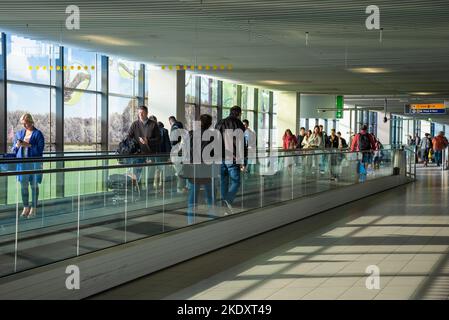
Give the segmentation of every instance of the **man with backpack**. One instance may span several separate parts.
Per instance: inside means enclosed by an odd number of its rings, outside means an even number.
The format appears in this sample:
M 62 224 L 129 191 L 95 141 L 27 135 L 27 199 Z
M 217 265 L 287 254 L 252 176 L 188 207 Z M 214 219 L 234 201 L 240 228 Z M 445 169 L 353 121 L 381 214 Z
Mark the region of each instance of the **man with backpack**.
M 440 131 L 438 135 L 432 139 L 432 142 L 433 148 L 435 155 L 435 161 L 438 167 L 442 164 L 442 151 L 448 147 L 448 141 L 444 135 L 444 131 Z
M 367 132 L 368 128 L 367 125 L 362 125 L 360 132 L 356 135 L 352 141 L 351 148 L 351 152 L 362 152 L 362 158 L 360 167 L 359 172 L 362 178 L 364 178 L 366 174 L 369 164 L 372 162 L 373 150 L 375 150 L 375 142 L 374 138 L 371 134 Z

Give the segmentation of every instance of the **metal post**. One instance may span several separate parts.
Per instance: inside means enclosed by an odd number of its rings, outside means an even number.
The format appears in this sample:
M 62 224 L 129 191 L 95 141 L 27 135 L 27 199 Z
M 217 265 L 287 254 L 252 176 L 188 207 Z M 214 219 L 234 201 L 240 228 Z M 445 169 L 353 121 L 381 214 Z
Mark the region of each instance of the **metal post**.
M 6 65 L 7 67 L 6 60 L 6 36 L 4 33 L 0 33 L 0 129 L 0 153 L 7 153 L 7 98 Z M 7 204 L 8 181 L 8 177 L 0 177 L 0 204 Z
M 218 106 L 217 113 L 217 121 L 219 121 L 223 119 L 223 81 L 219 80 L 218 79 L 217 90 L 217 108 Z
M 56 60 L 56 66 L 58 71 L 56 71 L 56 123 L 55 148 L 56 152 L 60 153 L 64 153 L 64 73 L 63 68 L 65 64 L 64 59 L 64 48 L 62 45 L 59 49 L 59 56 Z M 56 173 L 56 196 L 60 198 L 64 198 L 64 179 L 65 175 L 64 172 Z M 56 168 L 60 169 L 64 168 L 64 162 L 59 160 L 56 164 Z
M 108 80 L 109 74 L 109 58 L 106 56 L 102 56 L 101 59 L 101 151 L 108 151 L 109 142 L 109 138 L 108 134 L 109 128 L 109 106 L 108 102 L 109 92 Z
M 0 147 L 0 153 L 6 153 L 7 151 L 7 98 L 7 83 L 6 79 L 7 75 L 6 68 L 7 65 L 6 60 L 6 36 L 4 33 L 0 33 L 0 129 Z

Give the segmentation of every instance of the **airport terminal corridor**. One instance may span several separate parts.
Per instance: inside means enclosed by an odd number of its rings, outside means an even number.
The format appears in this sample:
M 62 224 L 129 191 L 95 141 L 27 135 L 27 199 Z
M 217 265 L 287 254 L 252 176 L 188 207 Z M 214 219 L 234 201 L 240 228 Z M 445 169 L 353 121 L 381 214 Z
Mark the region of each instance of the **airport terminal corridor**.
M 174 304 L 188 300 L 276 300 L 446 300 L 449 295 L 449 50 L 448 34 L 449 8 L 447 0 L 379 0 L 374 3 L 350 0 L 141 0 L 137 1 L 105 0 L 2 0 L 0 4 L 0 300 L 155 300 Z
M 249 239 L 158 272 L 92 297 L 94 299 L 216 299 L 220 300 L 237 299 L 346 299 L 350 300 L 369 299 L 449 299 L 449 210 L 449 197 L 447 192 L 449 187 L 449 175 L 437 167 L 426 168 L 418 167 L 416 182 L 374 195 Z M 378 266 L 380 273 L 380 289 L 367 290 L 366 281 L 369 274 L 365 272 L 369 265 Z

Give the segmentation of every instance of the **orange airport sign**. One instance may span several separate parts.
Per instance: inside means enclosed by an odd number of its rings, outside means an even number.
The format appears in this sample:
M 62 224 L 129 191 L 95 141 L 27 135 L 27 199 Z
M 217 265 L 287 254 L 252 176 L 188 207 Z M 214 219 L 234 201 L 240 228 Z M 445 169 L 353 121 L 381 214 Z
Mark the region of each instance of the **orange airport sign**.
M 410 105 L 411 109 L 419 110 L 434 109 L 445 109 L 445 107 L 444 103 L 437 103 L 435 104 L 412 104 Z
M 434 103 L 432 104 L 415 104 L 405 105 L 405 113 L 412 114 L 444 114 L 446 113 L 445 104 L 443 103 Z

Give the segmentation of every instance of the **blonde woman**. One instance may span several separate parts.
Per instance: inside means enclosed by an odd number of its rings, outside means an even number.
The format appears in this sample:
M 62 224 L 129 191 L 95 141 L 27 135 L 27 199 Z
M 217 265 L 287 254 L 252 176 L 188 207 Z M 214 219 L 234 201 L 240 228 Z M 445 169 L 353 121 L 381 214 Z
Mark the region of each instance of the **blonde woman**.
M 41 131 L 35 128 L 33 118 L 30 113 L 26 113 L 19 119 L 24 128 L 17 132 L 14 138 L 12 151 L 16 154 L 16 158 L 35 158 L 42 157 L 45 143 L 44 137 Z M 21 184 L 21 190 L 23 206 L 24 206 L 21 216 L 25 218 L 31 218 L 35 217 L 37 210 L 39 191 L 39 185 L 42 181 L 42 174 L 27 174 L 25 175 L 18 175 L 17 179 Z M 42 169 L 42 162 L 23 162 L 17 164 L 17 171 L 39 170 Z M 32 199 L 31 208 L 29 202 L 29 188 L 31 185 Z

